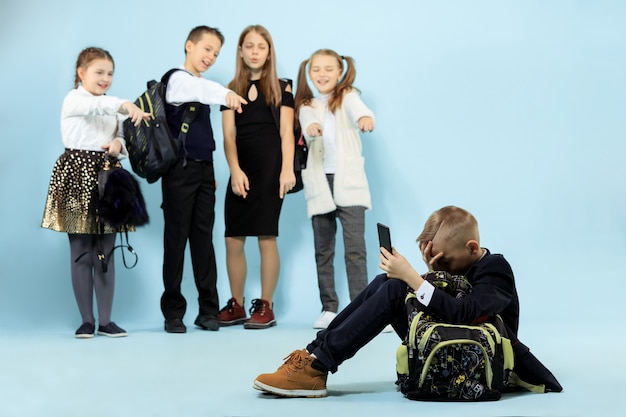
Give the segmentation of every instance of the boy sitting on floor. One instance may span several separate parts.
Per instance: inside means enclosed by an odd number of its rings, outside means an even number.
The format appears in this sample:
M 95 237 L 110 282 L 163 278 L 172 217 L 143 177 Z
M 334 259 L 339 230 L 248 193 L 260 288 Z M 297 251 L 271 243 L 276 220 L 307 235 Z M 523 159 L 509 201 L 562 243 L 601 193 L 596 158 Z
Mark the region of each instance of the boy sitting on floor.
M 328 373 L 337 371 L 339 365 L 354 355 L 390 323 L 400 338 L 404 338 L 408 330 L 405 303 L 406 291 L 413 291 L 427 312 L 432 312 L 447 322 L 472 324 L 500 315 L 504 322 L 513 345 L 515 360 L 514 372 L 524 381 L 536 385 L 545 385 L 545 391 L 561 392 L 562 388 L 550 371 L 541 364 L 517 338 L 519 319 L 519 302 L 512 269 L 504 257 L 480 246 L 478 224 L 473 215 L 464 209 L 448 205 L 431 214 L 417 240 L 424 260 L 430 270 L 440 270 L 467 277 L 473 286 L 472 292 L 463 298 L 457 299 L 426 281 L 394 247 L 391 253 L 381 247 L 380 267 L 385 273 L 377 276 L 331 323 L 328 328 L 319 332 L 314 340 L 305 349 L 293 351 L 275 373 L 259 375 L 254 382 L 255 389 L 286 397 L 327 397 L 326 382 Z

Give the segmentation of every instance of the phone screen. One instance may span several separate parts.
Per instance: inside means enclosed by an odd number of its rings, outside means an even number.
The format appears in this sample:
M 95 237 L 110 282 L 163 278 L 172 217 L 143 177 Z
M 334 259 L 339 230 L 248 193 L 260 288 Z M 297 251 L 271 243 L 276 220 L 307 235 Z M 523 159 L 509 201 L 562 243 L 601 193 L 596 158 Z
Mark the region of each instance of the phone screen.
M 391 243 L 390 230 L 386 225 L 379 223 L 377 225 L 378 229 L 379 243 L 380 247 L 383 247 L 390 252 L 392 252 L 392 247 Z

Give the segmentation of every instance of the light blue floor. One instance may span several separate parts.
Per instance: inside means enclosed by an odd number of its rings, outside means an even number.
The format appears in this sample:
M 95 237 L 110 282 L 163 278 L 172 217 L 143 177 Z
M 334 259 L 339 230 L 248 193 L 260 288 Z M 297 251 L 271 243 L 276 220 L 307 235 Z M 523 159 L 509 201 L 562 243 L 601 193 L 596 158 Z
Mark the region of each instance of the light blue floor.
M 526 338 L 533 351 L 554 373 L 566 389 L 561 394 L 540 394 L 526 393 L 506 396 L 498 402 L 480 403 L 426 403 L 409 401 L 395 390 L 395 353 L 399 340 L 393 332 L 379 335 L 328 379 L 329 397 L 320 399 L 283 399 L 265 395 L 251 388 L 254 378 L 260 373 L 273 371 L 292 350 L 304 347 L 316 332 L 305 324 L 282 324 L 269 330 L 255 331 L 226 327 L 217 332 L 205 332 L 191 327 L 186 335 L 167 334 L 161 330 L 161 323 L 126 326 L 130 337 L 115 339 L 100 336 L 87 340 L 73 339 L 74 328 L 62 326 L 36 331 L 18 331 L 0 328 L 0 417 L 25 416 L 68 417 L 76 416 L 111 417 L 282 416 L 399 416 L 403 415 L 483 417 L 490 416 L 624 416 L 619 387 L 626 369 L 619 345 L 592 344 L 587 335 L 573 333 L 574 328 L 562 328 L 555 332 L 550 325 L 535 330 L 532 339 Z

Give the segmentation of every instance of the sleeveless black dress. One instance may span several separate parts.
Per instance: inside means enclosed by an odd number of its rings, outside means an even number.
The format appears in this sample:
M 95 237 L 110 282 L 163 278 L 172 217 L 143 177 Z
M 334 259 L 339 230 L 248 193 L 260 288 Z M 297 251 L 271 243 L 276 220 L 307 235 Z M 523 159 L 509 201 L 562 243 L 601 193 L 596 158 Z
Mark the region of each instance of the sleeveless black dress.
M 252 80 L 248 87 L 248 91 L 255 85 L 258 92 L 257 98 L 253 101 L 247 96 L 248 104 L 243 106 L 241 114 L 235 112 L 236 142 L 239 165 L 248 178 L 250 189 L 245 199 L 234 194 L 229 181 L 226 187 L 225 206 L 225 237 L 248 236 L 278 236 L 278 223 L 283 200 L 279 196 L 279 179 L 282 162 L 281 140 L 278 126 L 271 108 L 265 102 L 265 98 L 261 91 L 258 80 Z M 294 107 L 293 93 L 283 91 L 281 105 Z

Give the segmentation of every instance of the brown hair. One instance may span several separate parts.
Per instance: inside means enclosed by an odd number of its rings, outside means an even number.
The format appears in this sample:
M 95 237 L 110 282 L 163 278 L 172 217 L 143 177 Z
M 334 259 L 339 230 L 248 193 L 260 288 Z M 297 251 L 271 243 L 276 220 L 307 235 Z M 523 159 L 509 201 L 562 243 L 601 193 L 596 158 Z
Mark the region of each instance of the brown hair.
M 343 61 L 346 61 L 345 73 L 338 83 L 335 87 L 329 98 L 328 103 L 329 110 L 333 112 L 340 107 L 345 94 L 354 88 L 353 85 L 356 75 L 356 70 L 354 64 L 354 60 L 348 56 L 341 56 L 333 50 L 327 49 L 320 49 L 312 54 L 310 58 L 302 62 L 299 69 L 298 78 L 298 83 L 295 99 L 295 106 L 299 113 L 300 106 L 309 104 L 314 96 L 307 82 L 307 76 L 306 71 L 307 67 L 316 55 L 324 55 L 333 57 L 337 60 L 340 70 L 344 72 L 344 66 Z
M 469 240 L 474 240 L 479 241 L 478 225 L 474 216 L 464 209 L 454 206 L 446 206 L 431 214 L 427 220 L 423 230 L 417 239 L 418 244 L 421 246 L 433 240 L 436 235 L 440 234 L 442 239 L 450 241 L 454 246 L 463 245 Z
M 238 43 L 235 75 L 232 81 L 228 84 L 228 88 L 232 90 L 239 95 L 245 97 L 250 79 L 250 72 L 239 52 L 243 45 L 245 38 L 249 33 L 254 32 L 261 36 L 267 42 L 269 49 L 267 60 L 264 64 L 259 82 L 260 89 L 265 97 L 266 104 L 269 106 L 280 107 L 282 100 L 281 88 L 277 74 L 275 52 L 272 38 L 268 30 L 261 25 L 250 25 L 243 30 L 239 38 Z
M 87 68 L 92 61 L 96 59 L 106 59 L 110 61 L 114 66 L 114 61 L 110 53 L 102 48 L 96 47 L 87 47 L 81 51 L 77 59 L 75 73 L 74 88 L 77 88 L 81 81 L 78 72 L 78 68 Z
M 195 44 L 195 43 L 199 42 L 202 37 L 206 34 L 212 34 L 219 38 L 221 44 L 224 44 L 225 39 L 222 33 L 216 28 L 210 27 L 205 25 L 201 25 L 196 27 L 191 30 L 185 42 L 185 46 L 189 40 L 190 41 Z M 186 48 L 185 48 L 185 54 L 187 53 Z

